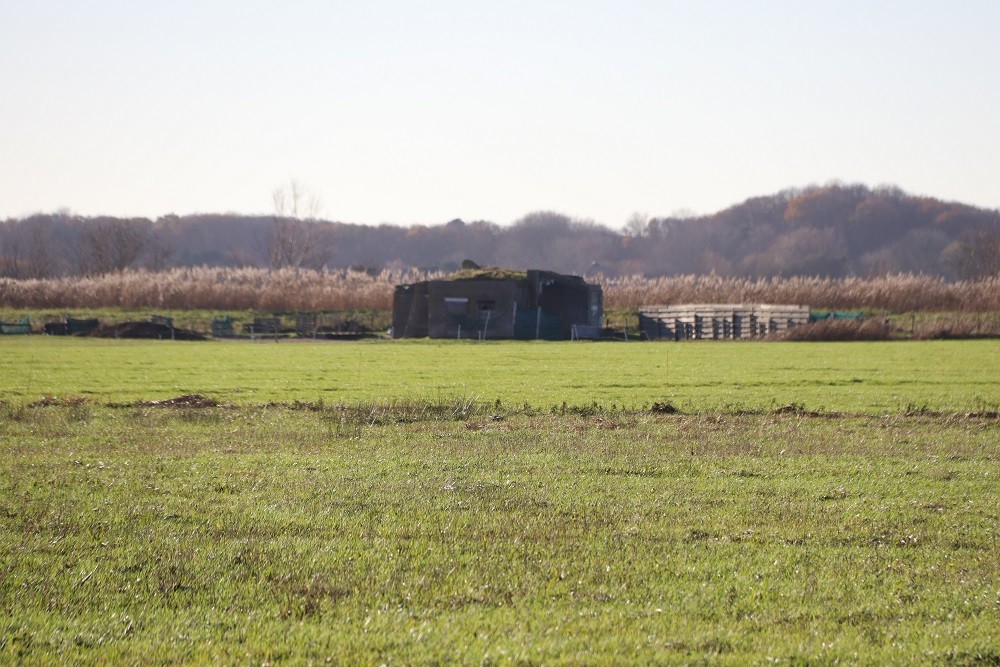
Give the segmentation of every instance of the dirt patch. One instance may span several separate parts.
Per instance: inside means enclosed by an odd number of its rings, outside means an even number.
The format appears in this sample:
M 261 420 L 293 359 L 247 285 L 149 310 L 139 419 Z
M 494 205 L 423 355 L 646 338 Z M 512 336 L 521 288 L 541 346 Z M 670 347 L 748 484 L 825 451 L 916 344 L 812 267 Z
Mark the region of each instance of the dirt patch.
M 773 413 L 779 415 L 795 415 L 811 417 L 820 417 L 821 413 L 813 411 L 806 410 L 804 406 L 799 404 L 787 404 L 773 410 Z
M 46 396 L 28 405 L 31 407 L 67 406 L 76 406 L 88 403 L 90 399 L 80 396 L 58 397 L 52 396 Z
M 198 394 L 189 394 L 172 398 L 155 401 L 138 401 L 131 405 L 134 407 L 167 407 L 190 408 L 204 408 L 215 407 L 220 404 L 214 399 Z
M 981 411 L 977 412 L 969 412 L 964 415 L 966 418 L 995 420 L 1000 419 L 1000 412 L 996 411 Z
M 194 331 L 150 322 L 131 321 L 103 326 L 95 330 L 91 335 L 100 338 L 119 338 L 165 340 L 200 341 L 208 340 L 205 336 Z

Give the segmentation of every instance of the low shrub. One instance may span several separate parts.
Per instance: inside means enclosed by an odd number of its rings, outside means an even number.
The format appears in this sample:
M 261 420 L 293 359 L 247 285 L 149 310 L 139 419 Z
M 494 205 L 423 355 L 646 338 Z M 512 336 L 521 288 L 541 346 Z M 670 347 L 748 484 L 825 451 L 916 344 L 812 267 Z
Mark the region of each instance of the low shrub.
M 773 341 L 870 341 L 889 340 L 892 328 L 880 318 L 870 319 L 849 319 L 820 321 L 792 328 L 769 335 L 767 339 Z

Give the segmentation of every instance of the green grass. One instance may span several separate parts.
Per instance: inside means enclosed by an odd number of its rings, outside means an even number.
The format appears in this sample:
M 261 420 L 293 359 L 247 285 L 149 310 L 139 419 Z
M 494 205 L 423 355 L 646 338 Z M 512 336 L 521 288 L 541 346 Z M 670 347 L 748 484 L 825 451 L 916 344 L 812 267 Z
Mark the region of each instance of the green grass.
M 255 317 L 281 317 L 284 327 L 294 328 L 296 312 L 281 312 L 242 310 L 181 310 L 146 308 L 85 308 L 63 309 L 57 308 L 35 309 L 16 309 L 0 307 L 0 321 L 18 321 L 29 315 L 33 331 L 41 332 L 45 323 L 64 321 L 67 315 L 79 319 L 95 318 L 106 324 L 130 321 L 148 321 L 152 315 L 172 316 L 175 327 L 189 329 L 207 335 L 211 335 L 211 324 L 214 317 L 231 316 L 235 333 L 241 333 L 245 325 L 252 324 Z M 383 331 L 391 326 L 391 312 L 372 309 L 354 309 L 323 313 L 323 325 L 330 326 L 339 321 L 353 320 L 375 331 Z
M 795 663 L 909 663 L 994 664 L 1000 657 L 998 423 L 995 419 L 915 416 L 804 417 L 799 415 L 511 415 L 372 426 L 334 411 L 260 407 L 183 410 L 116 408 L 82 404 L 39 408 L 6 405 L 0 415 L 0 663 L 196 663 L 331 662 L 335 664 L 458 663 Z
M 437 401 L 459 399 L 549 408 L 554 405 L 640 408 L 665 400 L 687 412 L 761 410 L 794 403 L 810 410 L 874 413 L 898 412 L 915 408 L 950 412 L 996 410 L 1000 400 L 1000 340 L 866 343 L 588 343 L 377 341 L 328 343 L 292 342 L 219 342 L 197 343 L 97 340 L 43 337 L 0 338 L 0 400 L 33 401 L 45 396 L 80 395 L 107 403 L 199 393 L 234 404 L 300 401 L 335 403 L 418 399 Z
M 394 342 L 318 343 L 181 343 L 16 337 L 0 339 L 0 664 L 114 663 L 549 664 L 747 663 L 996 664 L 1000 659 L 1000 436 L 997 340 L 834 344 L 720 343 L 659 344 Z M 133 403 L 197 392 L 229 404 L 210 408 L 161 408 Z M 687 414 L 654 414 L 644 408 L 666 400 Z

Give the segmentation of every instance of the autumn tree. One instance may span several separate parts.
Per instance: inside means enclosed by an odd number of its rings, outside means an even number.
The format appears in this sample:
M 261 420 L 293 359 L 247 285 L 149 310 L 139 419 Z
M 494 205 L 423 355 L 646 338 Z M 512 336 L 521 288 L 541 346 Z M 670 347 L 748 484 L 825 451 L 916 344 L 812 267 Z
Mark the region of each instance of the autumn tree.
M 563 214 L 550 211 L 537 211 L 522 217 L 504 231 L 499 243 L 497 259 L 502 265 L 525 268 L 541 268 L 568 273 L 582 273 L 596 261 L 604 259 L 604 255 L 613 254 L 620 246 L 620 234 L 590 221 L 574 219 Z

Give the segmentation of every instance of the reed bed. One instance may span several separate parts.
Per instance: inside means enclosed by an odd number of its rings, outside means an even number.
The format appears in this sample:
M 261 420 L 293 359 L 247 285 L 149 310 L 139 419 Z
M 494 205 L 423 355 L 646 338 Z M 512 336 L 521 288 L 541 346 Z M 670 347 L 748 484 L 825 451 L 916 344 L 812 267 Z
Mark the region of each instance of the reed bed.
M 651 278 L 635 276 L 602 279 L 605 309 L 629 309 L 645 305 L 687 303 L 771 303 L 808 305 L 814 309 L 871 309 L 897 312 L 944 311 L 981 312 L 1000 310 L 1000 278 L 995 277 L 974 281 L 950 282 L 938 277 L 909 274 L 899 274 L 870 278 L 833 278 L 802 277 L 747 279 L 706 275 L 692 275 Z
M 0 306 L 11 308 L 136 308 L 279 311 L 322 311 L 364 309 L 391 310 L 394 285 L 424 279 L 426 274 L 403 271 L 383 271 L 379 273 L 349 270 L 320 271 L 287 269 L 273 270 L 254 268 L 212 268 L 202 267 L 153 272 L 139 270 L 88 278 L 63 278 L 39 280 L 0 280 Z
M 214 268 L 202 267 L 153 272 L 138 270 L 87 278 L 72 277 L 38 280 L 0 279 L 0 308 L 135 308 L 282 311 L 326 311 L 360 309 L 391 310 L 394 285 L 443 277 L 439 274 L 410 270 L 357 271 L 353 270 L 272 270 L 257 268 Z M 869 278 L 838 279 L 811 277 L 752 279 L 699 275 L 648 278 L 640 276 L 588 278 L 603 286 L 605 310 L 627 310 L 654 304 L 691 303 L 775 303 L 806 304 L 815 309 L 871 309 L 898 312 L 1000 312 L 1000 277 L 955 282 L 924 275 L 900 274 Z

